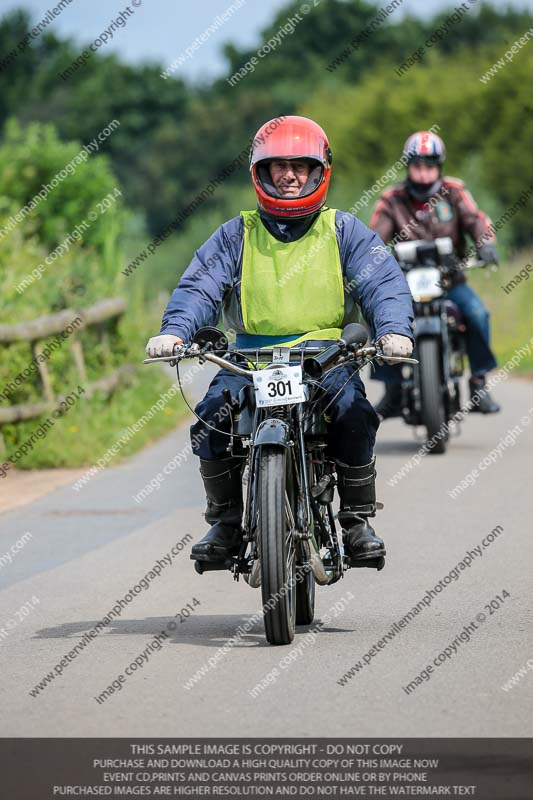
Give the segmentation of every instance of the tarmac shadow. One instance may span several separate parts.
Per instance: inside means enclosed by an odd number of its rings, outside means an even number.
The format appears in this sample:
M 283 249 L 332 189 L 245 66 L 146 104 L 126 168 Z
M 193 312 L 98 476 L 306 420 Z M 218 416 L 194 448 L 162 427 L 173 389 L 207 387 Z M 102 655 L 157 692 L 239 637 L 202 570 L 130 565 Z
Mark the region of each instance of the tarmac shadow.
M 235 640 L 231 647 L 270 647 L 265 637 L 263 621 L 255 618 L 255 614 L 215 615 L 192 614 L 181 622 L 179 617 L 148 617 L 142 620 L 114 620 L 94 637 L 89 638 L 89 633 L 100 620 L 65 623 L 54 627 L 40 629 L 34 633 L 33 639 L 63 639 L 68 641 L 67 647 L 72 650 L 77 643 L 85 642 L 85 649 L 90 649 L 92 642 L 103 637 L 128 635 L 153 637 L 159 633 L 164 633 L 168 638 L 168 642 L 176 644 L 185 643 L 214 648 L 222 647 L 231 639 Z M 318 632 L 333 633 L 353 633 L 353 630 L 324 625 Z M 304 634 L 321 622 L 318 615 L 311 625 L 298 626 L 295 639 L 301 634 Z

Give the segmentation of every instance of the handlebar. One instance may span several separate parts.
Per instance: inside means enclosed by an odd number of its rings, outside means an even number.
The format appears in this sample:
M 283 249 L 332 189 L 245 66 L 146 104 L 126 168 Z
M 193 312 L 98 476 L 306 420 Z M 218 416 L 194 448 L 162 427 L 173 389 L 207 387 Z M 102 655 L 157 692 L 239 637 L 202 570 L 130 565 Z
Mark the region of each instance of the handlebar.
M 148 358 L 144 359 L 143 364 L 158 363 L 168 363 L 172 365 L 185 358 L 197 357 L 215 364 L 236 374 L 252 380 L 251 371 L 238 366 L 234 362 L 210 352 L 205 352 L 196 344 L 190 345 L 176 345 L 176 352 L 171 356 L 167 356 Z M 418 360 L 407 357 L 386 357 L 374 345 L 362 347 L 339 359 L 339 363 L 360 360 L 366 363 L 370 361 L 375 357 L 381 358 L 390 363 L 400 363 L 417 364 Z M 273 357 L 273 348 L 263 348 L 261 350 L 244 348 L 229 352 L 236 354 L 256 354 L 261 353 L 263 361 Z M 308 356 L 317 355 L 324 352 L 324 348 L 316 347 L 311 347 L 303 349 L 290 348 L 289 358 L 294 353 L 300 356 L 300 360 L 303 355 Z M 278 366 L 274 361 L 273 366 Z M 303 365 L 305 370 L 305 361 Z
M 483 268 L 490 266 L 491 262 L 486 261 L 476 258 L 468 258 L 463 261 L 459 260 L 457 267 L 466 270 L 468 269 Z
M 456 258 L 453 263 L 446 265 L 441 265 L 438 267 L 441 271 L 444 280 L 452 278 L 450 277 L 459 272 L 467 272 L 465 271 L 481 268 L 485 268 L 489 266 L 489 262 L 483 261 L 474 257 L 465 257 L 464 259 Z
M 464 259 L 456 258 L 454 262 L 450 264 L 437 263 L 432 265 L 441 270 L 446 273 L 456 272 L 462 270 L 468 270 L 480 268 L 485 268 L 491 266 L 492 262 L 484 261 L 477 258 L 466 258 Z M 429 265 L 422 264 L 399 260 L 398 262 L 402 270 L 406 272 Z

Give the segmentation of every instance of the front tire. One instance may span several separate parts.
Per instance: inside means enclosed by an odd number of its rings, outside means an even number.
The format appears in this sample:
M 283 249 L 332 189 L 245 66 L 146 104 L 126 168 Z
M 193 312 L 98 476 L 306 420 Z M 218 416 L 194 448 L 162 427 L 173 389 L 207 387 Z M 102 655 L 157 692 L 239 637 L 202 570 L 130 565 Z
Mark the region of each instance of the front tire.
M 294 524 L 292 519 L 290 463 L 286 449 L 262 446 L 258 462 L 259 472 L 258 537 L 261 571 L 261 583 L 265 631 L 268 642 L 274 645 L 290 644 L 294 638 L 296 619 L 297 586 L 296 581 L 296 555 L 294 533 Z
M 427 431 L 428 441 L 434 440 L 434 446 L 428 451 L 437 454 L 443 454 L 446 450 L 447 435 L 445 431 L 446 417 L 445 406 L 442 391 L 441 364 L 439 343 L 436 339 L 425 338 L 418 341 L 419 368 L 421 399 L 422 420 Z

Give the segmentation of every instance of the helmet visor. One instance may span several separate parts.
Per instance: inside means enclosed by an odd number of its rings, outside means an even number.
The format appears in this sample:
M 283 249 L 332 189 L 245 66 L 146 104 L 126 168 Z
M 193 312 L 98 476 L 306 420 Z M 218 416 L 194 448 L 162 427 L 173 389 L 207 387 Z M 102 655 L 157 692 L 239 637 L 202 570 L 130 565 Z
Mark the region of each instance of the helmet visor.
M 425 164 L 429 166 L 440 166 L 441 162 L 440 157 L 436 156 L 423 156 L 415 154 L 408 157 L 408 165 L 415 164 L 413 165 L 421 164 Z

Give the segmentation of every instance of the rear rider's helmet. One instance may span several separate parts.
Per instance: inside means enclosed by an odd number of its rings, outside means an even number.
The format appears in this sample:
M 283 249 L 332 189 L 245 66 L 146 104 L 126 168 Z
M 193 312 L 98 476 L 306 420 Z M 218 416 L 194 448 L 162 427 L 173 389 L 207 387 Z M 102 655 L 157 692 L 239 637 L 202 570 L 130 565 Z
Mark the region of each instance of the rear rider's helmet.
M 274 217 L 292 218 L 303 217 L 318 211 L 325 202 L 330 181 L 332 154 L 326 134 L 318 124 L 308 118 L 297 116 L 286 116 L 270 120 L 261 127 L 254 138 L 250 158 L 250 169 L 260 209 Z M 275 160 L 296 160 L 303 159 L 312 161 L 309 178 L 297 197 L 282 197 L 277 191 L 270 176 L 269 163 Z
M 426 183 L 412 180 L 408 173 L 406 184 L 407 192 L 419 202 L 426 202 L 439 191 L 442 186 L 442 164 L 445 158 L 445 146 L 443 140 L 437 135 L 430 131 L 420 131 L 411 135 L 405 143 L 403 151 L 403 159 L 407 166 L 414 163 L 421 162 L 438 167 L 438 178 L 430 183 Z
M 410 135 L 405 144 L 403 150 L 403 156 L 407 164 L 413 161 L 423 161 L 427 163 L 441 166 L 445 159 L 445 146 L 443 140 L 437 135 L 430 131 L 420 131 Z

